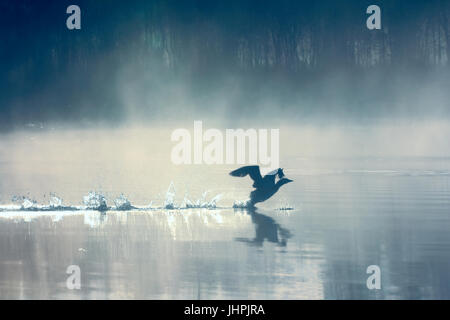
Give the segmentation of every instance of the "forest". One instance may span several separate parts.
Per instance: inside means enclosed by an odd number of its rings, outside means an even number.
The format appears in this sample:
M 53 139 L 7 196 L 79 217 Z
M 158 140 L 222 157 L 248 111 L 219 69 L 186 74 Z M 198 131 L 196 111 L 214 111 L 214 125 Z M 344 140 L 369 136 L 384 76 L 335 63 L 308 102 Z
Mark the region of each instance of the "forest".
M 206 108 L 224 108 L 232 113 L 244 106 L 248 112 L 263 111 L 269 100 L 299 116 L 308 116 L 318 111 L 340 117 L 354 116 L 362 108 L 369 117 L 376 117 L 394 109 L 399 95 L 414 93 L 432 83 L 438 83 L 434 88 L 446 88 L 450 69 L 450 2 L 442 0 L 417 1 L 405 0 L 379 1 L 337 1 L 239 0 L 219 1 L 193 0 L 180 2 L 172 0 L 131 1 L 76 1 L 81 8 L 82 30 L 68 30 L 65 25 L 66 9 L 73 1 L 43 1 L 21 0 L 0 2 L 0 105 L 1 125 L 5 128 L 14 123 L 50 120 L 79 121 L 86 118 L 118 121 L 131 111 L 140 115 L 170 114 L 170 105 L 176 105 L 174 94 L 181 95 L 178 99 L 196 106 L 194 111 L 202 111 Z M 368 30 L 366 26 L 366 7 L 375 3 L 381 8 L 382 30 Z M 439 97 L 435 114 L 447 113 L 445 97 Z M 408 106 L 406 112 L 411 115 L 422 115 L 420 106 Z M 216 101 L 225 97 L 225 107 Z M 329 100 L 322 100 L 325 92 Z

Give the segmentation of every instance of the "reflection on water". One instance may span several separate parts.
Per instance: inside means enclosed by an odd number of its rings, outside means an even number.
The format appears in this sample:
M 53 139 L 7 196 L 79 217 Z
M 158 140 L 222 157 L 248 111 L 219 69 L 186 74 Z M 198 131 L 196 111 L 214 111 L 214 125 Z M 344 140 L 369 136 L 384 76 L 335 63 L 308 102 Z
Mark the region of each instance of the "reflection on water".
M 249 244 L 258 246 L 262 246 L 265 240 L 276 244 L 283 247 L 287 245 L 287 241 L 291 236 L 291 232 L 287 229 L 282 227 L 272 218 L 268 216 L 258 213 L 255 208 L 246 210 L 250 215 L 255 227 L 255 235 L 254 239 L 242 238 L 236 238 L 237 241 L 249 243 Z
M 256 298 L 261 297 L 260 286 L 270 288 L 270 284 L 265 280 L 267 276 L 284 279 L 290 266 L 283 266 L 285 260 L 275 246 L 266 247 L 267 251 L 258 252 L 233 240 L 239 235 L 248 235 L 256 229 L 255 242 L 262 246 L 265 239 L 272 243 L 286 246 L 287 230 L 279 226 L 275 219 L 253 211 L 227 209 L 223 210 L 187 209 L 183 210 L 118 211 L 101 212 L 97 211 L 40 212 L 5 212 L 0 222 L 1 283 L 0 298 L 7 298 L 154 298 Z M 66 267 L 74 264 L 80 266 L 82 275 L 82 290 L 70 290 L 66 288 Z M 273 288 L 263 294 L 268 298 L 283 295 L 287 287 L 273 283 Z M 256 265 L 260 268 L 259 272 L 249 277 Z M 270 255 L 274 260 L 262 263 Z

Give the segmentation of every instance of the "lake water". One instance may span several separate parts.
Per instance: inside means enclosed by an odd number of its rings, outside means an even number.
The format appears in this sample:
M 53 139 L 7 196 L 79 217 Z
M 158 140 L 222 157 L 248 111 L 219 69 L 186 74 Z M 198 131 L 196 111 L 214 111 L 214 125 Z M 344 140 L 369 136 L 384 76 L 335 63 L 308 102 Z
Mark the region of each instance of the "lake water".
M 294 180 L 254 211 L 232 208 L 234 200 L 244 200 L 251 189 L 250 179 L 230 177 L 226 173 L 237 166 L 194 166 L 183 168 L 167 165 L 166 152 L 128 147 L 120 150 L 103 143 L 84 153 L 91 140 L 77 134 L 70 139 L 50 136 L 35 140 L 16 135 L 3 138 L 0 156 L 0 299 L 450 299 L 450 158 L 360 158 L 314 158 L 291 155 L 282 157 L 286 175 Z M 93 188 L 106 196 L 109 206 L 114 207 L 113 200 L 123 192 L 138 209 L 97 211 L 82 209 L 82 197 Z M 40 204 L 47 204 L 52 191 L 63 199 L 63 205 L 78 206 L 73 210 L 52 211 L 31 205 L 26 211 L 20 201 L 10 206 L 12 196 L 24 195 Z M 221 193 L 216 208 L 163 209 L 171 180 L 174 206 L 182 206 L 185 198 L 206 202 Z M 67 269 L 71 265 L 80 266 L 82 288 L 73 291 L 66 287 Z M 375 264 L 381 269 L 381 290 L 368 290 L 366 268 Z

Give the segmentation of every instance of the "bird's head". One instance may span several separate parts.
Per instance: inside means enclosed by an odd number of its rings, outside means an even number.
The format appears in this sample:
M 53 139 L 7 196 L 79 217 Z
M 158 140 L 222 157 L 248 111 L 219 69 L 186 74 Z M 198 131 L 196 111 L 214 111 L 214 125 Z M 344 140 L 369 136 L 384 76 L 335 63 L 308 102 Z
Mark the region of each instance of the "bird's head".
M 277 173 L 279 178 L 280 178 L 280 179 L 284 177 L 284 175 L 283 168 L 279 168 Z
M 279 189 L 282 185 L 289 183 L 294 181 L 292 180 L 287 178 L 283 178 L 279 180 L 276 185 L 278 186 Z

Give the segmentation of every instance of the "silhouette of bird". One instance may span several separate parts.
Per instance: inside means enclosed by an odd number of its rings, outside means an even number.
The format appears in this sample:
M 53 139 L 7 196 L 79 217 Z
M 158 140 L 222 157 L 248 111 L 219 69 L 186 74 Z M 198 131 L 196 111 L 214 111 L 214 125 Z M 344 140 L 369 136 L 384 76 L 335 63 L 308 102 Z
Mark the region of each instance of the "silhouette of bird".
M 289 179 L 284 177 L 284 173 L 282 168 L 277 169 L 268 173 L 263 177 L 261 175 L 259 166 L 256 165 L 252 166 L 245 166 L 230 172 L 231 176 L 239 177 L 243 177 L 249 175 L 254 182 L 252 186 L 256 189 L 250 193 L 250 199 L 246 206 L 253 207 L 257 203 L 262 202 L 268 199 L 274 195 L 279 189 L 283 185 L 293 181 Z M 276 176 L 280 179 L 275 183 Z

